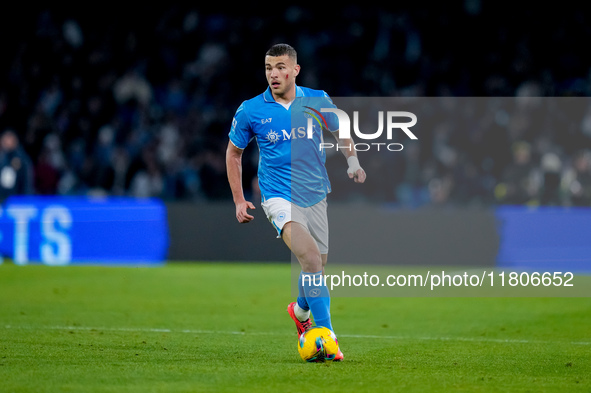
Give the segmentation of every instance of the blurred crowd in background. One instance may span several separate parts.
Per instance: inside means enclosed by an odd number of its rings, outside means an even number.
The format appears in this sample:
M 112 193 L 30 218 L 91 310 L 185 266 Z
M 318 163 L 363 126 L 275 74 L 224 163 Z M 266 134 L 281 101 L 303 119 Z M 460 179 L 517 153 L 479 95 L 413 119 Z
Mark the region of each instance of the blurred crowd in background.
M 265 51 L 274 43 L 285 42 L 295 46 L 302 69 L 297 84 L 324 90 L 332 96 L 488 97 L 577 97 L 579 121 L 563 129 L 561 121 L 522 126 L 527 118 L 504 119 L 501 111 L 486 127 L 460 128 L 442 125 L 392 156 L 390 170 L 371 172 L 371 162 L 367 162 L 369 175 L 380 178 L 379 192 L 365 197 L 401 206 L 517 204 L 575 206 L 591 206 L 591 100 L 591 69 L 583 47 L 591 38 L 591 15 L 573 8 L 511 7 L 488 0 L 468 0 L 387 9 L 350 5 L 327 11 L 301 6 L 260 10 L 252 8 L 223 10 L 175 4 L 111 9 L 94 5 L 59 7 L 19 7 L 0 16 L 3 55 L 0 64 L 0 198 L 16 194 L 59 195 L 102 195 L 158 197 L 168 201 L 219 201 L 232 199 L 224 168 L 227 136 L 234 112 L 242 101 L 261 93 L 266 87 L 263 63 Z M 257 199 L 255 143 L 245 151 L 244 172 L 246 197 Z

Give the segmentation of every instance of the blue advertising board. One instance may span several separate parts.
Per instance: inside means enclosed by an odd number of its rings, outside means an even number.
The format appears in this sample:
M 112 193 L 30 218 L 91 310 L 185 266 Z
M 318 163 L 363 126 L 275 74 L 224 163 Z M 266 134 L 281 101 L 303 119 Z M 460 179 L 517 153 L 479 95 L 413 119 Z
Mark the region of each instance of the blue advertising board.
M 168 224 L 165 205 L 159 199 L 143 199 L 116 197 L 101 198 L 83 197 L 36 197 L 17 196 L 8 198 L 0 208 L 0 252 L 3 258 L 11 258 L 15 264 L 41 263 L 49 265 L 90 264 L 105 264 L 112 265 L 125 264 L 160 265 L 166 260 L 169 242 Z
M 591 208 L 577 207 L 544 207 L 504 206 L 496 209 L 496 217 L 499 223 L 500 247 L 497 257 L 497 266 L 502 267 L 517 267 L 527 269 L 554 271 L 591 272 Z

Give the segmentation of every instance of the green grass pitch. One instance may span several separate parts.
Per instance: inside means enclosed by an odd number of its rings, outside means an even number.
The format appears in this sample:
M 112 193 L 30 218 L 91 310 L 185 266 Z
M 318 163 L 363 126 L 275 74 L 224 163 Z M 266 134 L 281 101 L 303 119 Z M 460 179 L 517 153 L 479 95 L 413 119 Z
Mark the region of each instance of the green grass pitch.
M 297 354 L 295 328 L 285 309 L 290 300 L 290 266 L 285 264 L 179 263 L 153 268 L 77 266 L 63 267 L 0 265 L 0 392 L 298 392 L 307 391 L 340 392 L 440 391 L 451 392 L 591 392 L 591 298 L 332 298 L 332 318 L 346 361 L 329 365 L 304 363 Z

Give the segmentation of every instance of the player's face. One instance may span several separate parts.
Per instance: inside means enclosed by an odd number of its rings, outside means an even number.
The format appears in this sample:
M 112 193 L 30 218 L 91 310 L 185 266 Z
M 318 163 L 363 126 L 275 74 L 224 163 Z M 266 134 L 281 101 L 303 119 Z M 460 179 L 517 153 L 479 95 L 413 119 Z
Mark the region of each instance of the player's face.
M 275 96 L 282 96 L 289 92 L 295 85 L 295 77 L 299 74 L 300 66 L 296 64 L 294 60 L 287 55 L 283 55 L 281 56 L 266 56 L 265 61 L 266 77 L 271 90 Z

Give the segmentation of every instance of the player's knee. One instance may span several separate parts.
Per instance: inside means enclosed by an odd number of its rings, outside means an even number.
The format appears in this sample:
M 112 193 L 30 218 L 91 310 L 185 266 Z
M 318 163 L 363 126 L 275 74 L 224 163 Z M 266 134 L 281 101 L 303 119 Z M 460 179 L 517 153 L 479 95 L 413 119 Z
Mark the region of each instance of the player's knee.
M 321 271 L 323 266 L 321 256 L 317 250 L 309 249 L 311 250 L 306 250 L 298 256 L 298 260 L 299 260 L 303 270 L 307 272 L 316 272 Z

